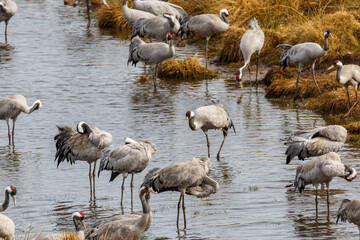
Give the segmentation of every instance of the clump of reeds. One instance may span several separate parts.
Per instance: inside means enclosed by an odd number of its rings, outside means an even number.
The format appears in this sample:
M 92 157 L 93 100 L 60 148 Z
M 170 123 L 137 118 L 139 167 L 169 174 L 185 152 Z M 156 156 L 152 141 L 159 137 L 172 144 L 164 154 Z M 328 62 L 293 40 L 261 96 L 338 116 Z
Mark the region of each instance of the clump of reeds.
M 202 65 L 200 59 L 195 56 L 193 57 L 189 57 L 184 60 L 178 60 L 170 59 L 166 60 L 159 66 L 157 75 L 162 78 L 181 79 L 207 79 L 215 77 L 218 73 L 212 70 L 207 69 Z
M 111 28 L 119 30 L 129 30 L 131 29 L 131 25 L 127 23 L 122 14 L 122 1 L 107 1 L 111 8 L 107 8 L 107 7 L 102 5 L 96 12 L 98 25 L 103 28 Z
M 80 238 L 75 234 L 71 232 L 66 232 L 62 234 L 61 239 L 62 240 L 80 240 Z

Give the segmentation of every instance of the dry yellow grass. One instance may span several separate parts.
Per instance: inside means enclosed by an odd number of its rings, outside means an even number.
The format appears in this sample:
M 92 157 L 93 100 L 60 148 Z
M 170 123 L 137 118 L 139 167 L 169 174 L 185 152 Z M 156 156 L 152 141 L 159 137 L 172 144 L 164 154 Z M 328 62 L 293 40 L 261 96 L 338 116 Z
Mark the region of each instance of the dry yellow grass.
M 216 72 L 206 68 L 201 64 L 200 59 L 195 56 L 193 57 L 189 57 L 184 60 L 179 60 L 169 59 L 164 61 L 158 68 L 158 77 L 164 78 L 181 79 L 207 79 L 212 78 L 216 76 Z
M 119 30 L 130 30 L 132 26 L 128 24 L 123 17 L 122 12 L 122 1 L 115 0 L 113 1 L 107 1 L 111 8 L 108 8 L 102 5 L 96 12 L 98 25 L 103 28 L 111 28 Z M 130 0 L 129 3 L 131 2 Z

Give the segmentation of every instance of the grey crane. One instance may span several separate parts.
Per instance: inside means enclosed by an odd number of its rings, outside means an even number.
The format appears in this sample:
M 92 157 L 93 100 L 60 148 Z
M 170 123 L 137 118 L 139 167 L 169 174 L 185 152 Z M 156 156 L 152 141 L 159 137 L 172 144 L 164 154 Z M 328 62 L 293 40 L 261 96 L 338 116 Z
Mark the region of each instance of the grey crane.
M 213 14 L 204 14 L 193 16 L 189 16 L 184 18 L 181 24 L 180 30 L 182 38 L 185 33 L 188 37 L 190 34 L 190 32 L 194 32 L 206 36 L 205 55 L 205 64 L 207 69 L 207 50 L 209 41 L 211 36 L 215 33 L 220 33 L 226 31 L 229 27 L 229 23 L 227 19 L 229 15 L 227 9 L 221 9 L 219 15 Z
M 204 133 L 206 137 L 208 150 L 208 157 L 210 157 L 210 144 L 208 136 L 208 129 L 217 129 L 222 130 L 224 138 L 217 154 L 217 158 L 219 159 L 221 150 L 228 134 L 228 129 L 233 128 L 235 135 L 236 133 L 235 127 L 225 107 L 221 104 L 217 104 L 215 105 L 204 106 L 197 108 L 194 112 L 190 111 L 186 112 L 186 117 L 184 125 L 188 119 L 191 130 L 195 131 L 201 129 Z
M 84 230 L 86 230 L 86 228 L 84 220 L 85 217 L 83 213 L 81 212 L 74 212 L 72 215 L 72 217 L 76 231 L 76 235 L 70 232 L 62 233 L 48 234 L 43 236 L 39 236 L 34 240 L 54 240 L 71 239 L 75 239 L 70 236 L 76 237 L 76 239 L 83 240 L 84 238 Z
M 315 76 L 315 64 L 316 60 L 323 56 L 327 52 L 328 48 L 328 39 L 331 35 L 331 31 L 327 30 L 324 34 L 324 47 L 322 48 L 318 43 L 308 42 L 295 45 L 283 44 L 276 45 L 276 49 L 281 48 L 283 49 L 283 51 L 280 62 L 280 66 L 284 69 L 291 63 L 296 63 L 298 66 L 298 72 L 296 84 L 296 90 L 294 100 L 295 101 L 297 97 L 299 77 L 302 69 L 305 64 L 311 64 L 313 80 L 316 85 L 319 92 L 321 95 L 321 91 L 316 81 Z
M 286 164 L 289 164 L 292 159 L 297 155 L 299 160 L 303 160 L 308 157 L 319 156 L 331 152 L 338 152 L 343 146 L 347 138 L 347 130 L 343 127 L 339 125 L 328 125 L 330 126 L 320 127 L 309 130 L 303 130 L 292 133 L 286 143 L 285 143 L 288 147 L 285 153 L 287 155 Z
M 156 145 L 148 141 L 138 142 L 135 141 L 130 138 L 125 138 L 125 145 L 120 146 L 114 149 L 107 149 L 103 150 L 103 154 L 100 163 L 98 174 L 99 176 L 101 171 L 106 170 L 112 171 L 111 176 L 109 181 L 112 182 L 119 174 L 123 175 L 122 187 L 121 196 L 121 207 L 123 206 L 123 202 L 124 184 L 125 180 L 129 173 L 131 174 L 131 211 L 133 208 L 133 178 L 135 173 L 142 172 L 147 166 L 150 161 L 151 157 L 156 154 Z
M 236 76 L 236 80 L 241 83 L 240 84 L 241 88 L 243 88 L 242 85 L 242 72 L 244 68 L 248 67 L 249 73 L 249 79 L 250 77 L 250 60 L 253 53 L 257 53 L 256 72 L 256 85 L 257 83 L 258 72 L 259 58 L 260 52 L 264 44 L 264 37 L 265 39 L 264 33 L 258 24 L 258 22 L 256 18 L 255 17 L 249 21 L 249 25 L 251 28 L 244 33 L 241 39 L 240 46 L 244 61 L 244 65 L 240 68 Z
M 316 206 L 316 218 L 318 215 L 318 188 L 320 184 L 326 184 L 327 190 L 327 210 L 329 216 L 329 189 L 330 183 L 334 177 L 341 177 L 348 181 L 352 181 L 358 175 L 355 169 L 341 163 L 341 160 L 337 153 L 333 152 L 325 154 L 306 162 L 300 166 L 297 167 L 296 172 L 296 176 L 294 182 L 291 186 L 295 187 L 294 191 L 298 190 L 301 194 L 304 189 L 306 185 L 311 184 L 315 186 L 316 190 L 316 196 L 315 200 Z
M 162 41 L 166 40 L 167 33 L 175 34 L 179 31 L 180 25 L 179 21 L 172 15 L 167 13 L 163 13 L 165 14 L 159 16 L 155 16 L 151 18 L 141 18 L 137 20 L 133 26 L 133 29 L 132 38 L 138 35 L 142 37 L 147 36 L 151 39 L 151 38 Z
M 360 200 L 354 200 L 344 199 L 341 203 L 341 204 L 337 213 L 337 220 L 336 222 L 337 224 L 340 218 L 341 222 L 344 222 L 349 221 L 347 222 L 352 223 L 356 224 L 359 230 L 359 235 L 360 233 Z
M 30 108 L 27 104 L 27 102 L 25 97 L 19 94 L 18 94 L 0 100 L 0 119 L 2 120 L 6 120 L 8 128 L 9 145 L 14 145 L 15 125 L 17 119 L 20 113 L 23 112 L 27 114 L 31 114 L 33 111 L 38 110 L 42 108 L 42 104 L 40 100 L 36 100 Z M 10 120 L 13 120 L 13 126 L 12 131 L 10 134 Z
M 160 1 L 149 1 L 133 0 L 133 4 L 134 8 L 140 10 L 152 13 L 157 16 L 162 14 L 167 13 L 174 15 L 178 20 L 180 23 L 187 15 L 186 11 L 180 6 L 166 2 Z
M 360 79 L 360 66 L 358 65 L 351 64 L 347 65 L 343 65 L 341 61 L 337 60 L 327 69 L 329 70 L 334 67 L 337 69 L 336 79 L 340 84 L 344 85 L 348 98 L 349 108 L 348 112 L 345 115 L 345 117 L 349 115 L 354 107 L 358 104 L 358 99 L 357 92 L 359 87 Z M 353 105 L 351 105 L 351 102 L 348 90 L 348 88 L 351 84 L 354 88 L 356 99 Z
M 201 198 L 207 197 L 217 192 L 219 188 L 219 184 L 214 180 L 207 176 L 211 163 L 209 158 L 193 158 L 192 160 L 167 166 L 163 168 L 154 168 L 147 173 L 144 179 L 143 185 L 153 189 L 156 192 L 160 193 L 166 191 L 176 191 L 180 192 L 180 196 L 178 204 L 177 219 L 177 227 L 179 230 L 179 221 L 180 205 L 182 202 L 182 206 L 184 221 L 184 229 L 186 229 L 185 201 L 184 201 L 185 193 L 191 195 Z
M 150 194 L 151 190 L 143 185 L 139 192 L 139 196 L 142 204 L 143 214 L 141 215 L 132 214 L 130 215 L 117 215 L 111 218 L 107 221 L 98 223 L 86 234 L 85 239 L 97 240 L 104 239 L 130 239 L 135 240 L 140 238 L 143 233 L 149 229 L 152 223 L 152 212 L 150 206 Z
M 15 207 L 16 207 L 16 197 L 17 189 L 13 186 L 9 186 L 5 188 L 5 199 L 2 205 L 0 205 L 0 212 L 4 211 L 8 208 L 10 200 L 10 195 L 12 199 Z
M 55 161 L 57 161 L 57 166 L 58 168 L 60 163 L 66 161 L 72 164 L 77 160 L 82 161 L 86 161 L 89 165 L 90 196 L 92 200 L 93 194 L 94 192 L 94 201 L 95 199 L 95 178 L 96 162 L 102 155 L 102 150 L 108 147 L 112 144 L 112 135 L 95 127 L 96 128 L 91 129 L 87 123 L 83 122 L 79 122 L 76 130 L 69 126 L 57 126 L 59 132 L 54 138 L 56 145 L 56 150 Z M 94 163 L 93 173 L 91 171 L 91 164 Z
M 143 18 L 146 19 L 155 17 L 155 15 L 151 13 L 148 12 L 135 9 L 132 9 L 127 6 L 127 1 L 129 0 L 123 0 L 122 8 L 123 14 L 124 19 L 131 25 L 133 26 L 135 22 L 139 19 Z M 164 36 L 166 34 L 165 32 Z
M 15 15 L 18 9 L 16 3 L 12 0 L 1 0 L 0 3 L 0 22 L 5 21 L 5 43 L 7 43 L 7 28 L 9 21 L 11 18 L 11 17 Z
M 132 62 L 132 65 L 136 66 L 137 62 L 141 61 L 146 65 L 155 65 L 153 76 L 154 87 L 156 88 L 156 77 L 158 64 L 165 60 L 174 56 L 175 54 L 175 49 L 171 40 L 172 36 L 169 32 L 166 36 L 168 44 L 159 42 L 153 43 L 146 43 L 137 36 L 132 38 L 129 49 L 129 55 L 127 65 Z
M 0 238 L 11 240 L 15 239 L 15 225 L 13 221 L 8 217 L 5 215 L 0 213 Z M 9 186 L 5 188 L 5 199 L 4 203 L 0 206 L 0 212 L 4 211 L 8 208 L 9 204 L 9 194 L 12 198 L 14 203 L 15 208 L 16 206 L 16 195 L 17 191 L 15 187 L 13 186 Z

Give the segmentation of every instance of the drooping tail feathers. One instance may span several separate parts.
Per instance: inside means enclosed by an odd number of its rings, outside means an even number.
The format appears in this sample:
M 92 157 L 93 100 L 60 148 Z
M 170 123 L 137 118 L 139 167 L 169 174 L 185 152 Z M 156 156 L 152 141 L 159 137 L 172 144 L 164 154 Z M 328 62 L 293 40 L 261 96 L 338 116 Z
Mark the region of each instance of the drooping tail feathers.
M 337 224 L 340 218 L 341 222 L 346 222 L 347 218 L 348 220 L 347 213 L 345 210 L 345 209 L 351 202 L 352 201 L 348 199 L 344 199 L 341 204 L 339 208 L 337 213 L 337 217 L 336 224 Z
M 68 126 L 57 126 L 59 132 L 54 138 L 56 144 L 56 148 L 55 161 L 57 160 L 57 167 L 58 167 L 60 163 L 66 160 L 71 163 L 71 164 L 75 162 L 75 157 L 72 153 L 71 148 L 68 141 L 74 134 L 75 130 L 72 128 Z
M 292 48 L 292 45 L 286 44 L 280 44 L 278 45 L 277 45 L 275 49 L 282 48 L 283 50 L 283 52 L 280 59 L 280 68 L 283 67 L 283 71 L 290 63 L 290 61 L 288 55 L 288 50 Z
M 302 172 L 303 166 L 298 166 L 296 170 L 296 174 L 294 182 L 294 188 L 295 186 L 294 193 L 297 189 L 301 194 L 304 189 L 306 185 L 305 181 L 302 177 L 301 170 Z
M 287 156 L 286 160 L 286 164 L 289 164 L 292 159 L 297 155 L 300 160 L 304 160 L 304 158 L 301 154 L 304 147 L 304 141 L 305 139 L 291 135 L 287 142 L 284 144 L 288 146 L 288 147 L 285 153 Z
M 191 18 L 191 16 L 186 16 L 182 21 L 181 20 L 180 27 L 179 31 L 181 35 L 181 38 L 183 38 L 183 36 L 185 33 L 188 38 L 190 34 L 190 29 L 188 23 L 189 25 L 189 21 Z
M 145 23 L 148 20 L 145 18 L 141 18 L 137 20 L 136 20 L 133 26 L 133 32 L 131 38 L 132 40 L 135 36 L 139 35 L 140 37 L 144 37 L 146 33 L 144 31 L 144 27 L 143 27 Z
M 159 187 L 155 182 L 155 181 L 159 175 L 158 175 L 160 171 L 163 168 L 152 168 L 145 176 L 142 185 L 147 186 L 145 187 L 152 188 L 155 192 L 159 192 Z
M 102 156 L 100 160 L 100 163 L 98 173 L 98 178 L 99 176 L 101 171 L 106 170 L 112 170 L 109 167 L 109 162 L 110 152 L 113 150 L 109 148 L 107 148 L 102 151 Z M 110 179 L 110 182 L 116 178 L 116 175 L 113 179 Z M 119 175 L 118 173 L 117 175 Z M 112 174 L 111 177 L 112 178 Z
M 129 55 L 127 64 L 128 66 L 130 62 L 133 65 L 131 66 L 136 66 L 137 62 L 139 62 L 141 60 L 139 55 L 138 54 L 138 48 L 139 44 L 143 41 L 138 37 L 134 37 L 131 41 L 129 48 Z
M 260 28 L 258 24 L 258 22 L 256 18 L 255 17 L 249 21 L 248 25 L 253 29 Z

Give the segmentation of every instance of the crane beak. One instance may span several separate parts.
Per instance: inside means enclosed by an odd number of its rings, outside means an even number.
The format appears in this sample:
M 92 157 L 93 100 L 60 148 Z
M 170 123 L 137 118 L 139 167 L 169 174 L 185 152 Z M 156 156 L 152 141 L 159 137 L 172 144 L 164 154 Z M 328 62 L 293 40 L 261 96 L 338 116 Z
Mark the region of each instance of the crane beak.
M 186 118 L 183 123 L 184 125 L 186 123 L 189 118 L 187 115 Z
M 81 223 L 85 230 L 86 230 L 86 228 L 84 220 L 82 220 Z
M 334 68 L 334 65 L 332 65 L 326 70 L 330 70 Z
M 16 206 L 16 195 L 13 195 L 12 197 L 15 208 Z

